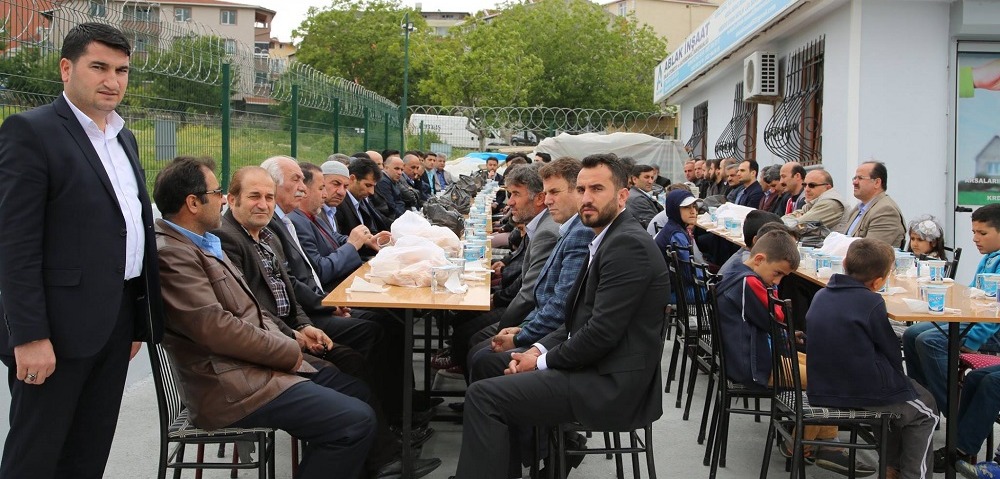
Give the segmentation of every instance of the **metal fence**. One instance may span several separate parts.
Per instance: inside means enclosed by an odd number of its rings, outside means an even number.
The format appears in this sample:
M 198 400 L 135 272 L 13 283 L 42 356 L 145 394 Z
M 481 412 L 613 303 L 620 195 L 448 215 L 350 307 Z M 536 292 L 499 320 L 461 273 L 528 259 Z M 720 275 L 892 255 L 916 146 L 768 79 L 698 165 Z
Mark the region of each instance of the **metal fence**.
M 57 66 L 62 39 L 71 27 L 88 21 L 115 25 L 126 34 L 133 46 L 129 89 L 118 111 L 137 138 L 149 188 L 162 165 L 178 155 L 211 156 L 220 164 L 220 177 L 226 185 L 231 171 L 241 166 L 259 163 L 267 157 L 280 154 L 319 164 L 331 153 L 401 148 L 400 111 L 396 104 L 347 80 L 328 76 L 304 64 L 271 55 L 266 41 L 252 45 L 224 37 L 210 27 L 183 18 L 174 8 L 162 8 L 159 3 L 130 0 L 0 0 L 0 119 L 49 102 L 63 90 Z

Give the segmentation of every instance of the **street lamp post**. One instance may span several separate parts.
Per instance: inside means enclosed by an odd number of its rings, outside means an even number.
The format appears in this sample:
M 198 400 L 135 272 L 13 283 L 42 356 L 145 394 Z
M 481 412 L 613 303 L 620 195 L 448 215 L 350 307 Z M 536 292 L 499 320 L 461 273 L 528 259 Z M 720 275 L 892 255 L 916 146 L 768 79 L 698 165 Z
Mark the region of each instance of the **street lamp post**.
M 409 22 L 409 12 L 405 12 L 402 27 L 404 31 L 404 61 L 403 86 L 399 117 L 400 117 L 400 150 L 405 152 L 405 141 L 408 87 L 409 55 L 409 39 L 410 33 L 413 29 L 413 25 Z

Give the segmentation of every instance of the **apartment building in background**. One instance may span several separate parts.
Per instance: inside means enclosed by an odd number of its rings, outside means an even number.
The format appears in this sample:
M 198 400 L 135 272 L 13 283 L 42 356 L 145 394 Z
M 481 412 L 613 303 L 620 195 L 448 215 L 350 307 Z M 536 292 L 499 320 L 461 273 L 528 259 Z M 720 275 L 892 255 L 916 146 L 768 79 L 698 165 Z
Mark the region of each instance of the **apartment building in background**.
M 619 16 L 635 15 L 639 24 L 645 24 L 652 28 L 656 35 L 667 40 L 668 51 L 672 51 L 679 45 L 715 11 L 724 0 L 615 0 L 601 5 L 608 13 Z

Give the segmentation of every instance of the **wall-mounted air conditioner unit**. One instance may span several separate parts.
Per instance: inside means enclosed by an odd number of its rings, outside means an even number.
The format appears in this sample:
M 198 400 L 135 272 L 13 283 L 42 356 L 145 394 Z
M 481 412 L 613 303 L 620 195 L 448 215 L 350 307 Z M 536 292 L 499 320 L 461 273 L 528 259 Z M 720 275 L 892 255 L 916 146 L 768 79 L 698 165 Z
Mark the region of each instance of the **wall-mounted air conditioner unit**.
M 757 51 L 748 56 L 744 61 L 744 81 L 743 86 L 744 102 L 773 103 L 780 99 L 780 80 L 777 55 L 774 53 Z

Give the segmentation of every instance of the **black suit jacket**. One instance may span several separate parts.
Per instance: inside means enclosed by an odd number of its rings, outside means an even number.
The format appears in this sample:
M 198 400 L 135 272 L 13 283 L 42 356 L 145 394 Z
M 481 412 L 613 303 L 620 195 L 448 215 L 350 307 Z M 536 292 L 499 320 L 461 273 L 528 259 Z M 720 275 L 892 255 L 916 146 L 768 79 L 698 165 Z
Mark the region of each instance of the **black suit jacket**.
M 93 356 L 105 345 L 117 321 L 123 293 L 126 240 L 126 224 L 106 170 L 66 99 L 61 94 L 53 103 L 6 118 L 0 126 L 0 314 L 7 326 L 0 329 L 0 354 L 12 355 L 14 346 L 45 338 L 51 339 L 57 357 L 76 358 Z M 130 161 L 131 171 L 137 182 L 145 236 L 143 263 L 134 326 L 136 340 L 160 342 L 163 326 L 158 267 L 151 209 L 135 138 L 129 130 L 123 129 L 117 137 Z
M 572 376 L 570 383 L 572 408 L 578 420 L 585 426 L 602 429 L 635 428 L 657 419 L 662 413 L 662 394 L 660 368 L 666 308 L 670 293 L 665 261 L 651 237 L 627 211 L 612 222 L 589 266 L 584 268 L 570 296 L 571 300 L 565 324 L 541 341 L 547 349 L 546 364 L 548 368 L 565 371 Z
M 735 195 L 733 201 L 740 205 L 757 209 L 763 196 L 763 190 L 759 182 L 753 181 L 745 190 L 742 195 L 738 203 L 735 199 Z
M 287 272 L 298 302 L 307 314 L 332 313 L 332 308 L 322 306 L 321 301 L 326 296 L 320 285 L 316 285 L 307 259 L 300 253 L 287 229 L 275 213 L 267 226 L 278 238 L 285 255 Z
M 369 197 L 376 209 L 385 218 L 391 221 L 402 215 L 407 210 L 401 195 L 400 187 L 383 172 L 382 176 L 375 186 L 375 195 Z
M 253 296 L 257 301 L 262 311 L 287 335 L 294 338 L 292 330 L 304 325 L 312 325 L 311 321 L 299 305 L 295 295 L 292 280 L 283 266 L 287 261 L 285 252 L 276 234 L 268 244 L 275 255 L 275 261 L 279 264 L 278 273 L 285 285 L 290 305 L 289 314 L 283 318 L 277 317 L 277 301 L 270 287 L 259 255 L 253 240 L 246 231 L 235 219 L 230 209 L 223 216 L 220 228 L 212 232 L 220 238 L 226 256 L 235 267 L 242 272 L 243 277 Z

